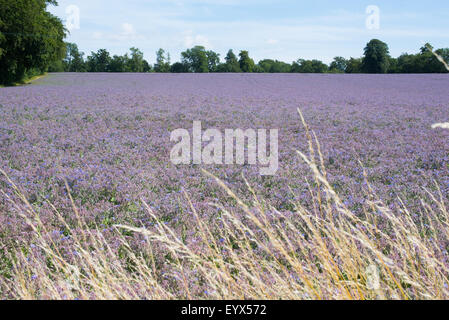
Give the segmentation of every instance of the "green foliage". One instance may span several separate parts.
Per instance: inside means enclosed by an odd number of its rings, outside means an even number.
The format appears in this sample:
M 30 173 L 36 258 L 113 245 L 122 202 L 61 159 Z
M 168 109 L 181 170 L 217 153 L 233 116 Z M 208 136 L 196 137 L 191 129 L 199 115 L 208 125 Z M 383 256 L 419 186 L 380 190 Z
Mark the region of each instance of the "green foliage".
M 258 66 L 261 68 L 262 72 L 269 73 L 287 73 L 291 72 L 291 65 L 287 63 L 276 60 L 266 59 L 259 61 Z
M 326 64 L 319 60 L 310 60 L 298 59 L 297 61 L 292 64 L 291 72 L 298 73 L 324 73 L 328 71 L 328 67 Z
M 108 72 L 110 71 L 109 67 L 111 63 L 112 60 L 109 53 L 106 49 L 100 49 L 96 52 L 98 53 L 93 52 L 90 54 L 92 55 L 87 58 L 88 72 Z
M 63 40 L 66 34 L 61 20 L 47 11 L 47 6 L 50 4 L 57 5 L 56 1 L 42 0 L 0 0 L 0 84 L 9 84 L 22 81 L 30 73 L 44 73 L 52 63 L 63 58 L 65 54 L 65 45 Z
M 134 47 L 133 47 L 131 48 L 130 49 L 131 53 L 131 57 L 128 61 L 128 68 L 130 72 L 140 72 L 138 73 L 144 72 L 144 66 L 145 68 L 144 60 L 145 62 L 143 52 L 138 49 Z
M 164 49 L 160 48 L 156 53 L 156 63 L 154 66 L 154 70 L 155 72 L 164 73 L 170 72 L 170 54 L 168 53 L 166 54 Z
M 201 46 L 196 46 L 192 48 L 185 51 L 181 53 L 182 59 L 182 64 L 187 67 L 188 72 L 202 73 L 213 72 L 218 71 L 219 61 L 219 54 L 214 52 L 210 50 L 206 51 L 205 47 Z
M 234 53 L 232 49 L 230 49 L 227 54 L 225 58 L 225 63 L 219 65 L 217 69 L 218 72 L 241 73 L 240 64 L 237 57 Z
M 189 66 L 179 62 L 175 62 L 170 68 L 170 72 L 173 73 L 185 73 L 189 72 Z
M 446 73 L 448 72 L 444 65 L 437 59 L 431 51 L 423 47 L 419 54 L 403 54 L 396 59 L 393 66 L 390 66 L 389 72 L 394 73 Z M 449 61 L 449 49 L 440 49 L 434 51 L 446 61 Z
M 246 73 L 249 72 L 253 72 L 253 70 L 255 67 L 255 65 L 254 60 L 249 57 L 249 52 L 244 50 L 240 52 L 239 57 L 240 57 L 239 62 L 240 67 L 241 71 Z
M 362 71 L 366 73 L 387 73 L 389 67 L 390 59 L 389 53 L 389 49 L 387 44 L 377 39 L 372 39 L 367 45 L 364 50 L 364 57 L 362 60 Z
M 144 59 L 143 52 L 136 48 L 132 47 L 130 50 L 130 55 L 126 54 L 122 56 L 115 55 L 111 58 L 109 53 L 106 49 L 101 49 L 96 52 L 92 52 L 90 56 L 87 57 L 87 72 L 151 72 L 151 67 L 148 62 Z
M 361 73 L 362 71 L 362 59 L 360 58 L 355 58 L 351 57 L 347 62 L 347 64 L 345 70 L 346 73 Z
M 329 71 L 333 73 L 344 73 L 347 67 L 348 63 L 348 61 L 344 58 L 339 56 L 334 58 L 329 67 Z
M 79 51 L 78 47 L 76 44 L 72 43 L 67 43 L 66 46 L 66 57 L 64 61 L 65 66 L 65 70 L 69 72 L 84 72 L 86 71 L 86 67 L 83 56 L 84 56 L 84 53 Z
M 129 65 L 129 56 L 126 54 L 122 56 L 114 55 L 111 60 L 107 69 L 110 72 L 130 72 Z
M 192 48 L 185 51 L 181 53 L 182 59 L 182 63 L 188 67 L 189 72 L 201 73 L 205 73 L 209 72 L 209 64 L 207 52 L 203 46 L 196 46 Z
M 217 72 L 220 61 L 219 54 L 211 50 L 210 50 L 206 52 L 208 67 L 209 72 Z

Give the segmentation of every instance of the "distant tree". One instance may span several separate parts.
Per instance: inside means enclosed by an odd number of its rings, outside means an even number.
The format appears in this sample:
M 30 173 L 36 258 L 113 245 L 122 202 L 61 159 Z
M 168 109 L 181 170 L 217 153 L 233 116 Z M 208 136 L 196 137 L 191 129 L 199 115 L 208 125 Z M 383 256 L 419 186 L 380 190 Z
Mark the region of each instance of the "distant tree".
M 389 49 L 387 44 L 377 39 L 372 39 L 367 45 L 364 50 L 364 56 L 362 62 L 362 71 L 366 73 L 385 73 L 388 71 L 390 59 L 389 53 Z
M 447 65 L 449 62 L 449 48 L 441 48 L 443 49 L 439 49 L 435 50 L 435 53 L 439 55 L 446 63 Z M 437 62 L 440 64 L 440 68 L 438 72 L 444 73 L 448 73 L 449 72 L 444 64 L 443 64 L 439 61 Z M 434 58 L 435 60 L 439 60 L 435 57 Z
M 348 61 L 344 58 L 339 56 L 334 58 L 329 67 L 329 71 L 335 73 L 344 73 L 347 67 Z
M 94 52 L 91 53 L 91 56 L 88 56 L 87 60 L 88 70 L 90 72 L 108 72 L 111 61 L 111 58 L 109 52 L 105 49 L 99 49 L 96 53 Z
M 328 67 L 326 64 L 319 60 L 312 60 L 298 59 L 297 61 L 293 63 L 291 68 L 291 72 L 300 73 L 324 73 L 328 71 Z
M 257 64 L 255 64 L 252 70 L 253 73 L 265 73 L 265 71 Z
M 218 66 L 220 63 L 220 61 L 219 54 L 211 50 L 210 50 L 206 52 L 206 53 L 208 64 L 208 68 L 209 72 L 217 72 Z
M 72 43 L 67 43 L 66 46 L 66 57 L 64 61 L 65 67 L 65 71 L 72 72 L 84 72 L 86 71 L 86 67 L 85 62 L 83 57 L 84 53 L 79 51 L 78 47 L 76 44 Z
M 389 64 L 388 73 L 399 73 L 398 59 L 396 58 L 390 57 L 389 60 Z
M 259 60 L 258 66 L 262 68 L 263 72 L 268 73 L 270 73 L 273 65 L 274 64 L 274 60 L 270 59 L 265 59 L 260 61 Z
M 188 67 L 189 72 L 204 73 L 209 72 L 209 63 L 207 53 L 204 46 L 196 46 L 192 48 L 185 51 L 181 53 L 182 59 L 182 63 Z
M 249 52 L 244 50 L 240 52 L 239 57 L 240 57 L 239 62 L 240 67 L 241 71 L 246 73 L 249 72 L 253 72 L 253 70 L 255 66 L 254 60 L 249 57 Z
M 164 49 L 160 48 L 156 53 L 156 63 L 154 66 L 154 70 L 155 72 L 164 73 L 170 72 L 170 54 L 166 53 Z
M 57 5 L 57 2 L 53 0 L 0 0 L 0 84 L 7 84 L 20 81 L 26 77 L 45 72 L 51 64 L 64 58 L 65 54 L 65 44 L 63 40 L 65 37 L 65 29 L 61 20 L 47 11 L 47 5 Z
M 173 64 L 170 69 L 170 72 L 175 73 L 185 73 L 189 72 L 189 66 L 185 64 L 178 62 L 177 62 Z
M 362 71 L 362 59 L 360 58 L 355 58 L 351 57 L 347 62 L 346 68 L 345 71 L 347 73 L 361 73 Z
M 277 60 L 266 59 L 259 61 L 258 65 L 262 70 L 263 72 L 268 73 L 287 73 L 291 72 L 291 65 L 284 62 L 279 61 Z
M 423 47 L 420 48 L 420 53 L 423 54 L 430 52 L 430 53 L 432 52 L 434 48 L 430 43 L 426 43 Z
M 152 72 L 152 68 L 150 64 L 147 62 L 149 61 L 143 60 L 143 72 L 148 73 L 148 72 Z
M 227 54 L 225 58 L 225 63 L 221 64 L 217 67 L 217 71 L 220 72 L 224 72 L 237 73 L 241 72 L 240 65 L 236 55 L 234 53 L 232 49 L 230 49 Z
M 139 72 L 144 72 L 144 57 L 143 52 L 138 49 L 134 47 L 133 46 L 130 50 L 131 54 L 130 53 L 130 58 L 128 61 L 128 68 L 130 72 L 136 72 L 141 73 Z
M 130 61 L 128 54 L 126 54 L 122 56 L 114 55 L 110 61 L 108 68 L 107 67 L 108 72 L 130 72 L 129 66 L 130 64 L 129 59 Z

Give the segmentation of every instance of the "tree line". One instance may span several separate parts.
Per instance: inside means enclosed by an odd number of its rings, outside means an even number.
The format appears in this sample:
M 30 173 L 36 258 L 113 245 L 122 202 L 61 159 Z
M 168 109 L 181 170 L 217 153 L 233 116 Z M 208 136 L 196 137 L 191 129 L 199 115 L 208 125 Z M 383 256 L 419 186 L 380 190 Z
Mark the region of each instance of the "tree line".
M 64 42 L 66 35 L 66 31 L 61 20 L 47 11 L 47 5 L 57 5 L 56 0 L 0 0 L 0 84 L 11 84 L 42 73 L 46 71 L 53 62 L 64 58 L 66 54 L 65 50 L 66 46 Z
M 432 52 L 433 48 L 428 44 L 424 45 L 417 54 L 406 53 L 396 58 L 390 57 L 388 45 L 380 40 L 372 39 L 365 47 L 363 57 L 347 59 L 341 56 L 335 57 L 329 65 L 317 59 L 310 60 L 302 59 L 290 63 L 269 59 L 264 59 L 256 63 L 250 56 L 248 51 L 242 50 L 237 56 L 231 48 L 221 62 L 220 54 L 201 46 L 196 46 L 181 53 L 181 62 L 171 63 L 170 54 L 163 49 L 159 49 L 156 53 L 156 61 L 154 65 L 150 65 L 143 57 L 143 52 L 136 48 L 131 48 L 129 53 L 121 56 L 117 55 L 111 56 L 107 50 L 101 49 L 84 59 L 84 53 L 80 52 L 76 44 L 66 43 L 66 57 L 50 66 L 49 71 L 56 72 L 150 72 L 173 73 L 222 73 L 229 72 L 238 73 L 242 72 L 247 73 L 447 73 L 444 65 L 439 62 Z M 449 48 L 434 51 L 445 59 L 449 61 Z
M 204 73 L 209 72 L 282 73 L 437 73 L 448 72 L 432 52 L 433 48 L 427 44 L 416 54 L 403 54 L 397 58 L 390 57 L 388 44 L 374 38 L 366 45 L 363 57 L 346 59 L 342 57 L 335 57 L 329 65 L 319 60 L 299 59 L 290 63 L 265 58 L 257 63 L 250 57 L 249 51 L 243 50 L 236 54 L 230 49 L 222 61 L 219 54 L 202 46 L 196 46 L 181 53 L 181 61 L 171 63 L 170 54 L 163 49 L 156 51 L 156 62 L 152 65 L 146 60 L 142 51 L 134 47 L 124 55 L 112 55 L 104 48 L 85 57 L 76 44 L 64 42 L 66 31 L 61 20 L 47 11 L 48 5 L 57 5 L 56 0 L 0 0 L 0 84 L 11 84 L 48 71 L 53 72 L 139 72 Z M 444 60 L 449 61 L 449 48 L 435 50 Z

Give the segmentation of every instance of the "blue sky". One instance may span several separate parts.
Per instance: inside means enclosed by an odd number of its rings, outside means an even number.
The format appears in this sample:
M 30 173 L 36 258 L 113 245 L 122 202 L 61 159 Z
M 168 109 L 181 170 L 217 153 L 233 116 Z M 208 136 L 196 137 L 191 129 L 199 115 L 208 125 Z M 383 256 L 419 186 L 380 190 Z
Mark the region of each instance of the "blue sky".
M 307 1 L 295 0 L 189 0 L 59 0 L 59 6 L 49 9 L 65 21 L 72 21 L 66 11 L 67 7 L 74 4 L 79 10 L 79 29 L 73 29 L 67 40 L 77 43 L 81 51 L 88 54 L 101 48 L 106 48 L 113 54 L 124 54 L 132 46 L 138 47 L 145 53 L 145 57 L 150 63 L 154 63 L 156 50 L 161 47 L 170 52 L 173 61 L 179 60 L 180 52 L 195 45 L 201 45 L 220 53 L 222 58 L 231 47 L 236 53 L 243 49 L 249 50 L 251 57 L 257 61 L 264 58 L 270 58 L 290 62 L 302 58 L 308 59 L 317 58 L 329 63 L 334 56 L 357 57 L 362 55 L 365 44 L 372 38 L 378 38 L 388 43 L 392 56 L 397 56 L 404 52 L 415 53 L 426 42 L 430 42 L 436 47 L 449 47 L 449 2 L 445 0 L 420 1 L 414 0 L 398 0 L 390 1 L 378 0 L 366 1 L 344 0 L 339 1 L 323 0 Z M 380 29 L 369 29 L 365 26 L 368 15 L 365 9 L 370 5 L 376 5 L 380 10 Z

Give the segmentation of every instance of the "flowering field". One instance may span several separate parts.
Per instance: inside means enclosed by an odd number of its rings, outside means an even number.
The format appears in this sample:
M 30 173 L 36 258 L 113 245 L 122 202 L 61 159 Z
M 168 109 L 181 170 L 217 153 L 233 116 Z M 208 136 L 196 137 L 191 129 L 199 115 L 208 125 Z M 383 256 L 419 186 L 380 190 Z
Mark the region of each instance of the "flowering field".
M 27 86 L 0 89 L 0 167 L 6 175 L 0 176 L 0 293 L 3 298 L 282 298 L 355 298 L 449 298 L 449 237 L 446 205 L 449 199 L 449 130 L 432 128 L 432 124 L 449 120 L 449 78 L 445 75 L 304 75 L 282 74 L 51 74 Z M 279 169 L 274 176 L 260 177 L 258 167 L 233 165 L 216 166 L 174 165 L 170 162 L 170 133 L 177 128 L 191 129 L 193 121 L 202 121 L 204 128 L 279 129 Z M 309 137 L 298 113 L 298 107 L 320 144 L 319 150 L 311 131 Z M 367 277 L 366 270 L 373 266 L 377 276 Z

